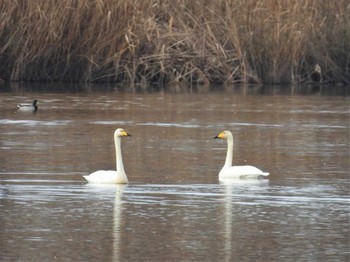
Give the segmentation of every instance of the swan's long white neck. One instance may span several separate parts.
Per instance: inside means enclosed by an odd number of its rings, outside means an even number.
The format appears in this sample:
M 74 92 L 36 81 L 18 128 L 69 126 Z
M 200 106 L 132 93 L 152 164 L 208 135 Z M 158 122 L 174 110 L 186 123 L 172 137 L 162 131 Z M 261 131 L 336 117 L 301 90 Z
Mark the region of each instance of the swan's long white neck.
M 116 169 L 118 173 L 122 173 L 125 174 L 125 172 L 122 159 L 121 146 L 121 138 L 119 136 L 115 136 L 114 138 L 115 142 L 116 158 Z
M 233 137 L 227 137 L 227 145 L 228 145 L 227 149 L 227 153 L 224 167 L 230 167 L 232 166 L 233 152 Z

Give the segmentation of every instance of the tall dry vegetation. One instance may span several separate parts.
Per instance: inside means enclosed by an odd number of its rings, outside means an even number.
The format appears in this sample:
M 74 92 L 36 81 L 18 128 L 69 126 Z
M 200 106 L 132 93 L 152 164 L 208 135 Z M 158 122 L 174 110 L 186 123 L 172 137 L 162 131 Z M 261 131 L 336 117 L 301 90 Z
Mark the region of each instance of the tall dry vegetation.
M 163 85 L 167 83 L 223 84 L 236 83 L 296 83 L 304 81 L 316 63 L 321 64 L 324 81 L 344 82 L 350 83 L 350 5 L 347 0 L 303 0 L 280 1 L 274 0 L 200 0 L 149 0 L 145 1 L 133 0 L 54 0 L 8 1 L 0 1 L 0 77 L 14 81 L 86 81 L 124 82 L 133 87 L 137 84 L 144 86 L 151 84 Z

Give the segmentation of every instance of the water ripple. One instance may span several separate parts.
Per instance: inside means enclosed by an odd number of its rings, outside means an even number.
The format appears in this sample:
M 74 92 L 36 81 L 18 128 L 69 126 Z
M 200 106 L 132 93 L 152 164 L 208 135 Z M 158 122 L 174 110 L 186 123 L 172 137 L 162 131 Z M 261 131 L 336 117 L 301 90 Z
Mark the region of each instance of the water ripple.
M 168 127 L 172 127 L 189 128 L 197 128 L 201 127 L 201 126 L 197 124 L 187 123 L 188 122 L 182 123 L 173 123 L 155 122 L 145 122 L 138 125 L 145 126 L 151 126 Z
M 70 120 L 61 120 L 47 121 L 29 120 L 18 120 L 4 119 L 0 119 L 0 124 L 7 125 L 16 125 L 31 126 L 35 126 L 39 125 L 44 126 L 55 126 L 66 125 L 75 121 Z

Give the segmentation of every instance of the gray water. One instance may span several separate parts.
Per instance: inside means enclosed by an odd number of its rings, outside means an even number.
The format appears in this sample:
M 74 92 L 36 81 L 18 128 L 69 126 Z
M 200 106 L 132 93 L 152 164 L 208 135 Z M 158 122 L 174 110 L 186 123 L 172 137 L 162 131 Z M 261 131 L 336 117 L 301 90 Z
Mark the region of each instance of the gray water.
M 77 92 L 37 90 L 8 90 L 0 93 L 0 261 L 318 261 L 348 261 L 350 257 L 349 204 L 349 99 L 348 95 L 308 94 L 279 91 L 265 94 L 227 90 L 221 92 L 173 93 L 158 92 L 141 94 L 92 89 Z M 269 180 L 244 181 L 240 183 L 220 184 L 217 176 L 225 160 L 226 143 L 212 138 L 224 129 L 231 130 L 235 136 L 234 163 L 238 165 L 250 164 L 270 173 Z M 133 135 L 122 140 L 123 161 L 130 183 L 125 186 L 98 186 L 87 184 L 82 176 L 101 169 L 115 169 L 113 133 L 120 126 Z M 15 113 L 16 104 L 30 101 L 35 97 L 39 102 L 39 111 L 35 114 Z

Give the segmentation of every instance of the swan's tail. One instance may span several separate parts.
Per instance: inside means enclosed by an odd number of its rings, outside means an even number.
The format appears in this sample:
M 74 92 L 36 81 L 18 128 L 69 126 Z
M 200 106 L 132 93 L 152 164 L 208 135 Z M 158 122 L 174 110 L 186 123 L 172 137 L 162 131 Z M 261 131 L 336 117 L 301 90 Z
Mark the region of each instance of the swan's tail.
M 89 177 L 90 176 L 87 175 L 83 176 L 88 182 L 90 182 Z

